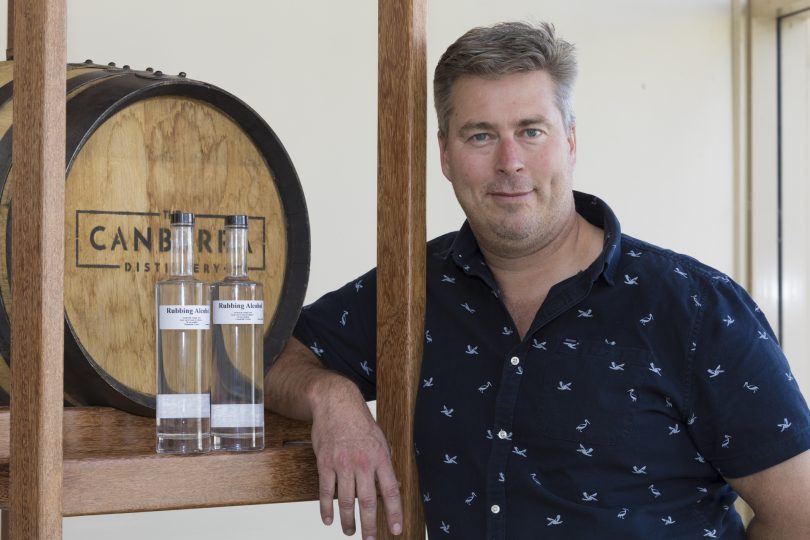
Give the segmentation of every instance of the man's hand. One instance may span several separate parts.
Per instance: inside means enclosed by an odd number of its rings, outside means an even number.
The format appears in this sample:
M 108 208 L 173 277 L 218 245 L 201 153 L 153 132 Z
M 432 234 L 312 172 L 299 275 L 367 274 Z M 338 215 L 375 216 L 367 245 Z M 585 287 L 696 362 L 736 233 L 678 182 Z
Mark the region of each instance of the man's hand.
M 356 530 L 354 505 L 355 497 L 358 501 L 362 536 L 363 540 L 377 537 L 376 517 L 378 485 L 390 531 L 397 536 L 402 531 L 402 513 L 399 486 L 391 463 L 389 446 L 381 430 L 372 417 L 356 386 L 346 379 L 329 381 L 313 409 L 312 443 L 317 459 L 319 475 L 320 511 L 323 522 L 329 526 L 334 520 L 333 501 L 337 484 L 338 508 L 343 531 L 347 535 L 353 535 Z
M 329 526 L 334 520 L 333 505 L 337 485 L 338 508 L 344 533 L 351 536 L 356 530 L 354 508 L 355 498 L 359 501 L 362 540 L 377 537 L 376 517 L 377 495 L 381 496 L 389 528 L 396 536 L 402 531 L 402 512 L 399 488 L 391 462 L 389 447 L 381 430 L 374 420 L 357 386 L 349 380 L 324 368 L 311 351 L 297 339 L 291 337 L 285 349 L 265 377 L 265 403 L 268 408 L 289 417 L 312 422 L 312 440 L 319 473 L 320 511 L 323 522 Z

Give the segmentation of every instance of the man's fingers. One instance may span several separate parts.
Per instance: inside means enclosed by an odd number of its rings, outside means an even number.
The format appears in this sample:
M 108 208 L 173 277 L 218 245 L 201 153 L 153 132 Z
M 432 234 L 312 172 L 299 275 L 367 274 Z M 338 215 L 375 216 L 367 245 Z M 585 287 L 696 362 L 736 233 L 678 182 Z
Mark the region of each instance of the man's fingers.
M 354 506 L 355 494 L 355 480 L 353 475 L 339 472 L 338 473 L 337 479 L 338 483 L 338 509 L 344 534 L 349 535 L 353 535 L 356 529 L 355 522 Z
M 373 472 L 358 472 L 356 477 L 357 489 L 357 495 L 362 535 L 362 539 L 376 538 L 377 534 L 376 518 L 377 498 L 376 489 Z
M 400 485 L 396 478 L 390 462 L 378 467 L 377 474 L 377 478 L 389 529 L 395 535 L 399 535 L 402 531 L 402 511 L 400 491 Z
M 335 491 L 335 484 L 336 476 L 333 469 L 319 469 L 319 491 L 320 511 L 322 522 L 326 525 L 331 525 L 334 520 L 334 516 L 333 512 L 334 508 L 333 504 Z

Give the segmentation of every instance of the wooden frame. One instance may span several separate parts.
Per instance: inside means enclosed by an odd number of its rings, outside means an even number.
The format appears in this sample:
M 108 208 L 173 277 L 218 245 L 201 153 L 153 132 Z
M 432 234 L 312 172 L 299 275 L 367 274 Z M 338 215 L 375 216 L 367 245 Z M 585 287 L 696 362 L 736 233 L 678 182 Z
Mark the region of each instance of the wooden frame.
M 62 538 L 62 516 L 317 499 L 317 475 L 312 447 L 301 440 L 309 429 L 307 425 L 268 416 L 269 446 L 264 452 L 250 455 L 156 456 L 151 449 L 154 426 L 147 420 L 108 409 L 63 409 L 63 305 L 65 141 L 65 0 L 9 1 L 10 28 L 7 55 L 15 58 L 14 127 L 13 271 L 12 356 L 12 412 L 0 410 L 0 508 L 4 508 L 2 537 L 17 540 Z M 379 209 L 378 350 L 378 419 L 392 446 L 395 468 L 402 485 L 404 513 L 403 539 L 425 538 L 413 451 L 411 422 L 420 367 L 424 308 L 425 197 L 425 0 L 379 0 L 380 48 Z M 221 485 L 216 494 L 200 495 L 200 482 L 206 483 L 212 474 L 234 480 Z M 78 497 L 97 486 L 115 484 L 116 479 L 127 484 L 123 489 L 108 489 L 96 498 Z M 268 477 L 256 481 L 256 466 L 265 468 Z M 392 538 L 386 527 L 380 527 L 379 538 Z
M 426 144 L 426 83 L 425 0 L 379 0 L 378 147 L 377 360 L 377 405 L 378 421 L 391 446 L 395 470 L 401 485 L 406 538 L 424 539 L 424 529 L 413 442 L 412 419 L 419 379 L 424 339 L 426 228 L 425 222 Z M 378 528 L 380 538 L 391 538 L 383 512 L 378 512 Z
M 12 538 L 62 538 L 62 494 L 63 312 L 65 136 L 65 0 L 29 0 L 15 3 L 14 34 L 25 45 L 17 52 L 15 68 L 14 116 L 21 120 L 13 129 L 13 147 L 22 150 L 12 158 L 15 172 L 12 235 L 12 293 L 15 303 L 11 319 L 12 354 L 16 360 L 11 370 L 12 402 L 10 484 L 10 530 Z

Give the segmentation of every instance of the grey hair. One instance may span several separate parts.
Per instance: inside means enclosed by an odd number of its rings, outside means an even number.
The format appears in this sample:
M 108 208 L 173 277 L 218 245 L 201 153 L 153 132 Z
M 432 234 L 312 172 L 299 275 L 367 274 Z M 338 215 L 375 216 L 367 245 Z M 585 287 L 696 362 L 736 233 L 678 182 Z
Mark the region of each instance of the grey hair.
M 543 22 L 535 26 L 520 22 L 505 22 L 486 27 L 479 27 L 468 31 L 451 45 L 442 56 L 436 67 L 434 75 L 434 99 L 440 132 L 446 136 L 452 111 L 451 92 L 454 84 L 460 77 L 473 76 L 497 79 L 503 75 L 541 70 L 546 71 L 555 83 L 555 102 L 562 115 L 565 130 L 568 134 L 575 124 L 573 105 L 574 85 L 577 73 L 576 51 L 574 45 L 557 37 L 553 24 Z

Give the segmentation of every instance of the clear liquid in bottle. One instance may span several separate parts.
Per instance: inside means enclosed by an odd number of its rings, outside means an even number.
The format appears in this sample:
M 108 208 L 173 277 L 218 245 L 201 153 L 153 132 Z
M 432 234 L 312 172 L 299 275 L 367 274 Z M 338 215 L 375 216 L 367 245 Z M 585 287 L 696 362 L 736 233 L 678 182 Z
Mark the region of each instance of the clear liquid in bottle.
M 210 450 L 210 376 L 211 354 L 210 313 L 210 285 L 195 279 L 192 274 L 194 218 L 193 214 L 174 211 L 171 215 L 171 261 L 170 278 L 156 283 L 156 360 L 157 364 L 156 419 L 156 452 L 161 453 L 202 453 Z
M 213 352 L 211 423 L 212 431 L 212 449 L 224 451 L 256 451 L 264 448 L 263 365 L 263 289 L 261 284 L 247 279 L 247 216 L 228 216 L 225 225 L 225 249 L 227 256 L 227 277 L 212 287 Z

